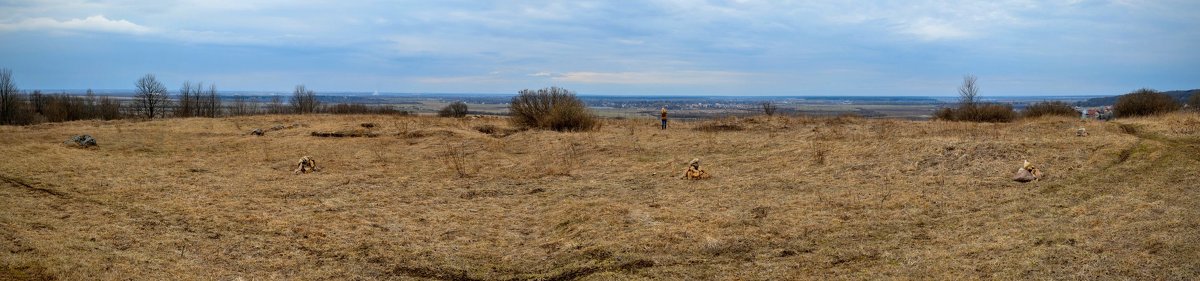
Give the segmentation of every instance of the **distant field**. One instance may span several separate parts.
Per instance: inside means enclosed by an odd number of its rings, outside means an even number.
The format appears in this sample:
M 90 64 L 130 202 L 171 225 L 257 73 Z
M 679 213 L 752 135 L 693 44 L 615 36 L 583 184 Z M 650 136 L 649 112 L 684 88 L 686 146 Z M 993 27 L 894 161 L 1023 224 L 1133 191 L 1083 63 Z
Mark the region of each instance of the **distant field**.
M 422 116 L 325 115 L 70 122 L 0 129 L 0 214 L 0 280 L 84 280 L 139 279 L 162 280 L 337 280 L 360 279 L 429 280 L 609 280 L 979 279 L 1200 280 L 1200 118 L 1200 114 L 1179 114 L 1102 123 L 1065 118 L 1033 119 L 1004 125 L 842 117 L 747 117 L 675 122 L 669 130 L 659 130 L 654 119 L 605 120 L 599 132 L 514 131 L 504 118 L 453 119 Z M 1043 181 L 1021 185 L 1009 179 L 1024 159 L 1048 173 Z M 698 157 L 714 178 L 700 182 L 679 179 L 686 161 Z M 358 129 L 376 133 L 374 138 L 318 138 L 310 132 Z M 61 144 L 75 134 L 91 134 L 99 140 L 98 148 L 78 149 Z M 293 175 L 296 160 L 307 154 L 318 161 L 319 173 Z M 256 137 L 249 131 L 277 125 L 297 125 Z M 1092 133 L 1087 138 L 1073 135 L 1080 126 Z M 729 131 L 699 131 L 699 127 L 720 127 Z M 481 133 L 487 125 L 497 134 Z

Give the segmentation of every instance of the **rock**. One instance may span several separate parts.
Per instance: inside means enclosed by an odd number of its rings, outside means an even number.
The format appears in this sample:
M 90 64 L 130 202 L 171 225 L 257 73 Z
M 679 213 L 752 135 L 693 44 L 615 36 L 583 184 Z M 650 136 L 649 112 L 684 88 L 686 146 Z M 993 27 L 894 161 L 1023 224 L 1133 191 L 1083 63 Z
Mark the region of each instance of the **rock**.
M 264 134 L 263 130 L 259 128 L 255 128 L 251 133 L 253 135 L 259 136 L 263 136 Z
M 66 144 L 84 148 L 97 146 L 97 142 L 92 136 L 88 135 L 77 135 L 64 142 Z
M 1013 180 L 1019 182 L 1025 183 L 1026 182 L 1030 182 L 1036 180 L 1036 178 L 1029 170 L 1023 169 L 1021 169 L 1017 171 L 1017 173 L 1013 176 Z

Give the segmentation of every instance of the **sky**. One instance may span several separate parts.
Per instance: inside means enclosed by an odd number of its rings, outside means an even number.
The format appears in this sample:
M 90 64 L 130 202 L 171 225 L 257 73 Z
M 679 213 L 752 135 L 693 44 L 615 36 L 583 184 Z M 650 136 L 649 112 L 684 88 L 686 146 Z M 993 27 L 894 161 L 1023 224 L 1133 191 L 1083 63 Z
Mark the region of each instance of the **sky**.
M 143 1 L 61 0 L 0 0 L 0 68 L 8 68 L 21 89 L 132 89 L 137 78 L 153 73 L 173 91 L 184 81 L 216 83 L 219 89 L 288 92 L 298 83 L 317 91 L 432 93 L 510 93 L 558 85 L 583 94 L 709 95 L 779 95 L 954 96 L 965 74 L 977 76 L 981 96 L 1060 95 L 1113 95 L 1144 88 L 1167 90 L 1200 88 L 1200 0 L 1040 1 L 756 1 L 752 0 L 562 1 L 457 1 L 167 0 Z

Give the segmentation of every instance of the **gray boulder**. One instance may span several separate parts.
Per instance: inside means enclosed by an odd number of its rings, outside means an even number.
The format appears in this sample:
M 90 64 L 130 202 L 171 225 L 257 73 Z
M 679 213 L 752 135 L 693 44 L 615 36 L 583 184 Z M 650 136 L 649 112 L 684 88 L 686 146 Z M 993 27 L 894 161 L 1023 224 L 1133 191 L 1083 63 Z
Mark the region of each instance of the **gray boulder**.
M 92 147 L 97 146 L 97 142 L 92 136 L 88 135 L 76 135 L 64 142 L 66 144 L 76 146 L 83 148 Z

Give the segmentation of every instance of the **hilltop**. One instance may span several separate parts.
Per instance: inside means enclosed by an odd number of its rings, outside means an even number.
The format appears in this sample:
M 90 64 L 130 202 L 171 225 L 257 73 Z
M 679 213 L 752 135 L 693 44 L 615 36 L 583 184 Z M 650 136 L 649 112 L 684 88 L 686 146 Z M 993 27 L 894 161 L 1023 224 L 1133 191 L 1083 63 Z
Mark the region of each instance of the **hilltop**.
M 575 133 L 514 130 L 504 118 L 453 119 L 412 116 L 304 115 L 66 122 L 0 129 L 0 199 L 0 279 L 431 279 L 454 280 L 799 279 L 1200 279 L 1200 158 L 1200 115 L 1179 113 L 1160 117 L 1082 122 L 1074 118 L 1045 118 L 998 124 L 851 118 L 759 117 L 673 123 L 669 131 L 658 130 L 655 119 L 605 120 L 599 131 Z M 1024 159 L 1048 173 L 1042 181 L 1024 184 L 1008 180 Z M 714 178 L 703 181 L 680 180 L 685 162 L 698 157 Z M 87 150 L 61 144 L 78 133 L 95 136 L 100 146 Z M 297 159 L 307 155 L 317 160 L 319 173 L 293 175 Z M 312 131 L 366 132 L 377 137 L 320 138 Z M 261 137 L 248 134 L 253 128 L 273 128 Z M 1074 136 L 1080 126 L 1092 133 L 1087 137 Z

